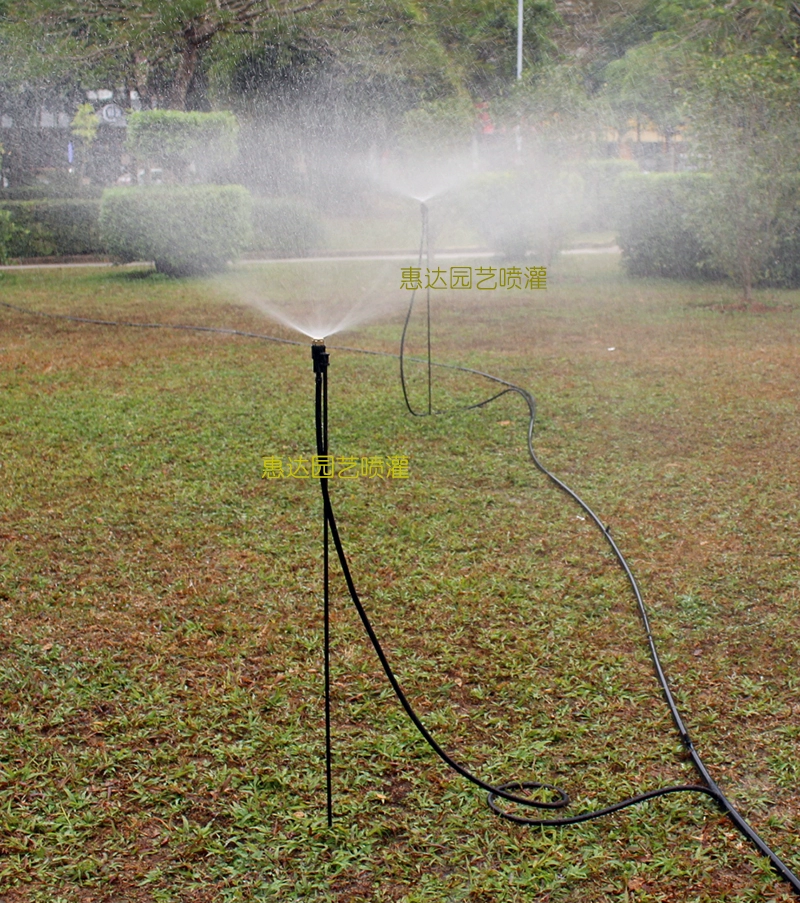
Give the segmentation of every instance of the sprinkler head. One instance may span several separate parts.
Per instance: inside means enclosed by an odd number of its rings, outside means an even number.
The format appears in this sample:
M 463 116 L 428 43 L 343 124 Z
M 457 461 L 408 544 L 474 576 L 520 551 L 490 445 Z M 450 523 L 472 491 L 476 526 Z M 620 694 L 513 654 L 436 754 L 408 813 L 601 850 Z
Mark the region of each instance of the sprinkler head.
M 320 374 L 326 371 L 329 363 L 329 355 L 326 351 L 324 340 L 316 339 L 312 341 L 311 349 L 314 373 Z

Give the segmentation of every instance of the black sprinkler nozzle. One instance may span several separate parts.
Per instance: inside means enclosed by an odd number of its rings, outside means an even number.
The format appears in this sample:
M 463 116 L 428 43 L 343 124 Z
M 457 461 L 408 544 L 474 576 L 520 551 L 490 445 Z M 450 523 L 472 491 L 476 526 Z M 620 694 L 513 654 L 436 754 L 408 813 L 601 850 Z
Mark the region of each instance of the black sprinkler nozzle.
M 328 354 L 323 340 L 314 340 L 311 345 L 311 349 L 314 372 L 316 374 L 320 374 L 326 371 L 329 363 L 329 354 Z

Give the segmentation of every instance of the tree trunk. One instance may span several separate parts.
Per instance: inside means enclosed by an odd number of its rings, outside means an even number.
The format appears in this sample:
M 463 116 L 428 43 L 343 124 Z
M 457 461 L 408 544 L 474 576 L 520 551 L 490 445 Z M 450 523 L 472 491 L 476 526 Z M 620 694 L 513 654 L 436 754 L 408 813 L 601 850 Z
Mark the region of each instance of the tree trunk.
M 209 43 L 222 28 L 221 22 L 212 20 L 206 20 L 199 23 L 191 22 L 183 30 L 184 44 L 180 54 L 180 60 L 170 95 L 170 107 L 174 109 L 185 110 L 187 95 L 195 75 L 199 58 L 200 48 Z
M 746 252 L 742 261 L 741 271 L 742 277 L 743 301 L 749 306 L 752 301 L 752 289 L 753 277 L 751 261 Z
M 676 172 L 676 151 L 674 137 L 674 133 L 671 129 L 667 129 L 665 133 L 667 163 L 669 172 Z
M 181 53 L 177 72 L 170 93 L 169 105 L 171 109 L 185 110 L 186 97 L 197 67 L 198 51 L 198 45 L 189 38 L 186 43 Z
M 138 51 L 134 55 L 134 79 L 136 91 L 143 110 L 153 108 L 153 97 L 149 82 L 150 65 L 146 56 Z

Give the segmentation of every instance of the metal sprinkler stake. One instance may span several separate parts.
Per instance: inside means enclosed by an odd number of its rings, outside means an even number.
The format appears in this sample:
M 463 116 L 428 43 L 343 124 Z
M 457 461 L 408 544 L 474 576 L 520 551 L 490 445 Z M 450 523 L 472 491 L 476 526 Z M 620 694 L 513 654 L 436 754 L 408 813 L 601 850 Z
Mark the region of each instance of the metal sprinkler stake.
M 327 815 L 328 827 L 332 826 L 333 817 L 332 802 L 332 756 L 331 723 L 330 660 L 330 603 L 329 580 L 329 498 L 326 472 L 324 467 L 320 467 L 320 483 L 323 499 L 323 578 L 324 666 L 325 724 L 325 751 L 326 771 Z M 315 414 L 317 455 L 320 459 L 328 454 L 327 395 L 327 374 L 329 358 L 323 339 L 314 339 L 311 346 L 312 359 L 315 376 Z

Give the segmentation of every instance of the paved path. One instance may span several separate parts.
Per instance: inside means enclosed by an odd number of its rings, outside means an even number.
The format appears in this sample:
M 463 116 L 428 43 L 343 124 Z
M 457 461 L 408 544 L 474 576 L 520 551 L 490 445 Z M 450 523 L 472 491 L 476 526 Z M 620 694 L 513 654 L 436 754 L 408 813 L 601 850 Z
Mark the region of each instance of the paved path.
M 413 260 L 418 259 L 418 252 L 390 252 L 392 253 L 350 254 L 311 257 L 243 259 L 237 262 L 244 265 L 293 263 L 314 263 L 327 262 Z M 9 271 L 54 268 L 63 268 L 129 266 L 135 266 L 153 262 L 145 261 L 132 264 L 117 265 L 107 261 L 99 261 L 73 262 L 51 262 L 2 265 L 0 271 Z M 484 259 L 498 257 L 494 251 L 446 251 L 435 254 L 435 259 L 444 260 Z M 561 253 L 565 255 L 598 254 L 620 253 L 620 248 L 615 245 L 611 246 L 565 249 Z

